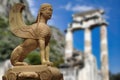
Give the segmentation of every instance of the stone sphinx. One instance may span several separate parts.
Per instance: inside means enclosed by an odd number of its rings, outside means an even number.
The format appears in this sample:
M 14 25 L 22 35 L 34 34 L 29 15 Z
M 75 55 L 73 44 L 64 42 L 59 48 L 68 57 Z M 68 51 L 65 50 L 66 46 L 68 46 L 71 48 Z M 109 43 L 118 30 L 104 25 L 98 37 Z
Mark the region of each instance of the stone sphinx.
M 44 4 L 42 5 L 38 14 L 38 16 L 36 21 L 37 22 L 31 25 L 26 25 L 21 18 L 22 18 L 20 12 L 23 6 L 22 4 L 16 4 L 11 10 L 9 16 L 9 20 L 11 31 L 12 33 L 21 38 L 24 38 L 25 40 L 25 41 L 14 49 L 11 55 L 11 61 L 14 66 L 19 65 L 28 65 L 24 62 L 23 61 L 27 54 L 33 50 L 38 47 L 40 47 L 41 60 L 42 64 L 52 64 L 49 61 L 49 42 L 51 34 L 50 28 L 48 27 L 47 23 L 48 19 L 50 19 L 52 15 L 52 6 L 49 4 Z
M 24 5 L 20 3 L 18 3 L 14 5 L 10 11 L 9 18 L 10 28 L 12 33 L 18 37 L 25 39 L 23 43 L 16 47 L 13 51 L 10 58 L 11 62 L 14 67 L 9 69 L 5 74 L 3 77 L 3 80 L 63 80 L 63 76 L 62 75 L 58 69 L 54 67 L 52 67 L 53 63 L 49 61 L 49 42 L 51 35 L 51 31 L 48 25 L 47 26 L 47 21 L 51 18 L 53 9 L 51 5 L 47 3 L 41 5 L 37 18 L 36 22 L 31 25 L 27 25 L 23 22 L 22 18 L 22 14 L 21 14 L 24 7 Z M 38 47 L 40 48 L 41 62 L 43 64 L 39 65 L 29 65 L 25 62 L 22 61 L 26 58 L 26 57 L 28 53 L 29 53 L 33 50 L 37 48 Z

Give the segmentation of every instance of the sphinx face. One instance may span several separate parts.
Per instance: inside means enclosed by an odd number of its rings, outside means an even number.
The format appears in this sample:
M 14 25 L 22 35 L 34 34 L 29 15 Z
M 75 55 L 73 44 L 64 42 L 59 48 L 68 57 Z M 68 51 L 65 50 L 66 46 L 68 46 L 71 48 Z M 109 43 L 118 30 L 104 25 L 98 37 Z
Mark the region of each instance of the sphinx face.
M 48 20 L 49 19 L 53 16 L 52 15 L 53 10 L 51 6 L 46 6 L 46 8 L 45 6 L 41 12 L 42 16 L 46 19 Z

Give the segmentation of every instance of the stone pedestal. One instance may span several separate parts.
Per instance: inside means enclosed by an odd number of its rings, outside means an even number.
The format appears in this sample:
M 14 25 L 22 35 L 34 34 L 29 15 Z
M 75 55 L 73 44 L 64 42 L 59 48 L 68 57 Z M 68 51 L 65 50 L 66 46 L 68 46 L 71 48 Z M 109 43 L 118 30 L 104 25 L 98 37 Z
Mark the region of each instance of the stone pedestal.
M 43 65 L 32 65 L 28 66 L 16 66 L 12 68 L 11 68 L 7 71 L 3 77 L 3 80 L 63 80 L 63 76 L 57 68 L 49 66 Z

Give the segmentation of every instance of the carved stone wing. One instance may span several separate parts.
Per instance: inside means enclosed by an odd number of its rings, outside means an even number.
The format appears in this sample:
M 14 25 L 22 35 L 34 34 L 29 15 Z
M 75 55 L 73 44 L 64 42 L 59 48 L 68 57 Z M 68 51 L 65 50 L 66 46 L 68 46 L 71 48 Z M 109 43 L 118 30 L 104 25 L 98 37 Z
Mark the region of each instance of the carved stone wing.
M 21 3 L 18 3 L 14 5 L 10 11 L 9 15 L 9 19 L 10 29 L 12 33 L 18 37 L 23 38 L 31 38 L 36 39 L 36 37 L 33 29 L 31 29 L 33 28 L 28 26 L 23 22 L 22 15 L 22 11 L 25 6 Z

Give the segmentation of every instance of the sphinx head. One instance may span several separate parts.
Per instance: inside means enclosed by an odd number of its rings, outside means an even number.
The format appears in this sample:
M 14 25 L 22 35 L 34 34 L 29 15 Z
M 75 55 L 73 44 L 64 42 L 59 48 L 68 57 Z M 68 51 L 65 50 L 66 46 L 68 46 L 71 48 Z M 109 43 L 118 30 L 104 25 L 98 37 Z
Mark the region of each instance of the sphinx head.
M 52 16 L 53 8 L 52 10 L 52 5 L 48 4 L 49 3 L 45 3 L 41 5 L 40 9 L 38 14 L 37 21 L 41 18 L 41 15 L 43 17 L 47 20 L 51 18 Z

